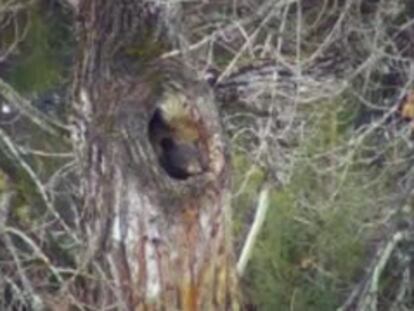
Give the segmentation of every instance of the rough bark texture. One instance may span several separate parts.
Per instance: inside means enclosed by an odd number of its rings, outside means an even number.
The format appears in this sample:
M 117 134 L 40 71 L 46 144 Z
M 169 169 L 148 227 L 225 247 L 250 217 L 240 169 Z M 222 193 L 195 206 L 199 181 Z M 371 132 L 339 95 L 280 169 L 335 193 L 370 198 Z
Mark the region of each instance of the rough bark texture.
M 83 226 L 87 237 L 87 255 L 77 259 L 85 268 L 85 274 L 79 278 L 74 290 L 82 292 L 83 302 L 98 308 L 111 306 L 115 309 L 136 310 L 226 310 L 236 308 L 234 266 L 230 252 L 227 228 L 227 215 L 229 188 L 229 171 L 228 156 L 212 92 L 180 61 L 163 61 L 156 59 L 173 40 L 165 30 L 163 22 L 171 22 L 168 8 L 155 3 L 136 0 L 84 0 L 79 8 L 78 29 L 79 46 L 73 91 L 74 123 L 73 139 L 79 160 L 82 185 Z M 160 165 L 159 160 L 149 138 L 149 123 L 171 90 L 178 94 L 196 132 L 200 149 L 207 164 L 202 173 L 183 179 L 172 178 Z

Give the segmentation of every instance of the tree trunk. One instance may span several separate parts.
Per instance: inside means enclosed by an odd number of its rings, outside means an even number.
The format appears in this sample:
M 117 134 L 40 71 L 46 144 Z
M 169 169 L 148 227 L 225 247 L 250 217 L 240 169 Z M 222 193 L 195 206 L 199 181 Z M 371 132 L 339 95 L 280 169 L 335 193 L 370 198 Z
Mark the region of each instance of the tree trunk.
M 166 30 L 171 16 L 169 5 L 157 5 L 153 2 L 136 0 L 85 0 L 80 2 L 78 24 L 79 52 L 77 56 L 73 91 L 74 121 L 73 140 L 80 165 L 82 225 L 87 237 L 87 251 L 77 259 L 85 269 L 73 289 L 82 294 L 82 302 L 95 307 L 134 310 L 237 310 L 235 267 L 231 253 L 228 218 L 230 177 L 228 156 L 213 94 L 184 63 L 177 60 L 161 60 L 160 55 L 175 41 Z M 194 160 L 197 167 L 187 164 Z M 184 161 L 183 167 L 179 167 L 179 160 Z

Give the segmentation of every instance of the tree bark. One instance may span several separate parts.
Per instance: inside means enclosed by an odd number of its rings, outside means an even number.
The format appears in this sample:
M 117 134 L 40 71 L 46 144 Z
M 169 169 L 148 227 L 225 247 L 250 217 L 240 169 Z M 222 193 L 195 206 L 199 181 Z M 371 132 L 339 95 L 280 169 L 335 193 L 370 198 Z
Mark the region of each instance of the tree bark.
M 79 44 L 73 87 L 73 139 L 80 167 L 82 224 L 87 238 L 84 255 L 78 257 L 78 265 L 86 268 L 72 290 L 82 293 L 82 302 L 95 307 L 131 310 L 237 310 L 235 266 L 231 252 L 228 218 L 230 179 L 229 158 L 213 95 L 210 89 L 180 60 L 162 60 L 158 57 L 175 41 L 167 30 L 166 23 L 171 23 L 171 8 L 152 1 L 126 0 L 85 0 L 80 3 L 77 29 Z M 178 101 L 187 119 L 174 119 L 178 127 L 187 124 L 195 134 L 197 147 L 204 162 L 202 171 L 179 179 L 162 166 L 157 147 L 151 137 L 151 124 L 166 103 L 174 100 Z

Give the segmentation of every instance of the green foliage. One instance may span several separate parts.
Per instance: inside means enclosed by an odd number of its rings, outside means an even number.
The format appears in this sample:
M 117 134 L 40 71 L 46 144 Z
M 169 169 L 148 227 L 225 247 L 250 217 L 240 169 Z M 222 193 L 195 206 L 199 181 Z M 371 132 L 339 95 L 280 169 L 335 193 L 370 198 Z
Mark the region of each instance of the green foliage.
M 311 121 L 314 125 L 314 130 L 301 145 L 300 155 L 289 184 L 282 189 L 273 192 L 270 199 L 270 206 L 265 224 L 244 278 L 245 284 L 244 289 L 250 301 L 260 310 L 333 310 L 339 306 L 363 266 L 367 239 L 370 237 L 371 232 L 367 223 L 373 220 L 382 207 L 379 194 L 383 193 L 385 185 L 382 181 L 375 178 L 378 174 L 375 168 L 356 166 L 353 162 L 340 164 L 334 150 L 347 140 L 347 127 L 341 124 L 349 124 L 351 119 L 345 108 L 340 106 L 343 101 L 320 103 L 317 116 Z M 242 232 L 237 215 L 246 208 L 241 202 L 254 202 L 257 196 L 257 185 L 262 181 L 256 178 L 256 182 L 251 182 L 236 201 L 236 233 Z M 236 156 L 234 161 L 237 172 L 239 168 L 248 167 L 241 156 Z M 242 170 L 242 177 L 246 171 Z M 239 175 L 236 180 L 241 180 Z
M 40 2 L 28 13 L 29 19 L 28 31 L 23 41 L 18 45 L 18 56 L 13 59 L 9 69 L 6 73 L 6 79 L 19 91 L 25 93 L 32 93 L 43 92 L 58 85 L 62 81 L 63 77 L 68 69 L 67 58 L 68 51 L 71 50 L 71 44 L 72 38 L 70 32 L 66 24 L 61 21 L 68 17 L 56 12 L 46 14 L 43 6 Z
M 291 185 L 281 192 L 273 194 L 267 221 L 246 279 L 251 281 L 252 298 L 262 310 L 276 310 L 278 306 L 288 306 L 293 310 L 332 310 L 337 306 L 341 291 L 356 276 L 364 255 L 362 233 L 357 231 L 363 219 L 371 213 L 367 209 L 364 190 L 359 188 L 351 181 L 346 186 L 345 193 L 334 200 L 329 201 L 321 195 L 317 196 L 319 186 L 312 183 L 311 179 L 303 178 L 308 172 L 304 170 Z M 308 203 L 315 204 L 311 206 L 303 206 L 300 202 L 299 197 L 309 197 Z
M 61 85 L 68 76 L 70 61 L 70 55 L 73 51 L 73 36 L 69 27 L 70 13 L 65 11 L 59 6 L 53 5 L 48 1 L 35 1 L 32 5 L 27 6 L 27 10 L 22 10 L 16 19 L 20 30 L 27 28 L 27 32 L 4 67 L 5 71 L 1 73 L 2 77 L 18 91 L 29 97 L 34 94 L 48 91 Z M 13 221 L 20 226 L 35 226 L 44 221 L 46 211 L 44 203 L 31 177 L 20 166 L 9 152 L 8 147 L 1 145 L 0 160 L 0 165 L 3 171 L 9 176 L 16 194 L 10 216 Z M 68 152 L 71 147 L 64 138 L 49 135 L 22 116 L 12 126 L 4 125 L 5 131 L 20 145 L 31 146 L 27 149 L 41 150 L 45 153 L 49 152 L 53 153 Z M 36 173 L 40 180 L 46 180 L 60 168 L 67 159 L 37 156 L 31 154 L 21 155 Z M 4 43 L 11 43 L 4 41 L 14 39 L 15 35 L 12 29 L 7 28 L 1 33 L 6 35 L 0 41 Z M 25 133 L 31 133 L 28 138 Z

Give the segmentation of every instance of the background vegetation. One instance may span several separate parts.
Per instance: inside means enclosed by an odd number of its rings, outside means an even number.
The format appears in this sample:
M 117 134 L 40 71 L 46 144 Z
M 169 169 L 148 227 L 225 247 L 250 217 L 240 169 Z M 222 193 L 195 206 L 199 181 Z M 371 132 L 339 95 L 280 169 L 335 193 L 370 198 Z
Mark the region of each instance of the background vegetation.
M 245 308 L 252 310 L 414 310 L 413 177 L 413 139 L 414 97 L 413 92 L 414 6 L 411 0 L 279 0 L 242 0 L 236 1 L 212 0 L 208 1 L 177 1 L 173 5 L 182 5 L 182 20 L 185 27 L 183 48 L 188 61 L 201 73 L 210 77 L 217 94 L 234 84 L 233 97 L 219 96 L 221 114 L 231 145 L 234 174 L 233 206 L 234 242 L 237 257 L 241 254 L 255 219 L 260 192 L 269 191 L 268 211 L 241 279 Z M 1 164 L 0 237 L 0 294 L 13 298 L 0 303 L 1 310 L 24 304 L 35 304 L 38 291 L 54 294 L 68 282 L 78 241 L 67 232 L 76 229 L 76 182 L 72 179 L 73 165 L 67 130 L 69 103 L 68 97 L 75 43 L 73 30 L 74 12 L 65 1 L 31 1 L 5 0 L 0 5 L 0 127 Z M 53 121 L 53 130 L 45 130 L 31 119 L 37 116 L 31 109 L 38 111 L 41 122 Z M 180 54 L 183 50 L 173 50 L 164 57 Z

